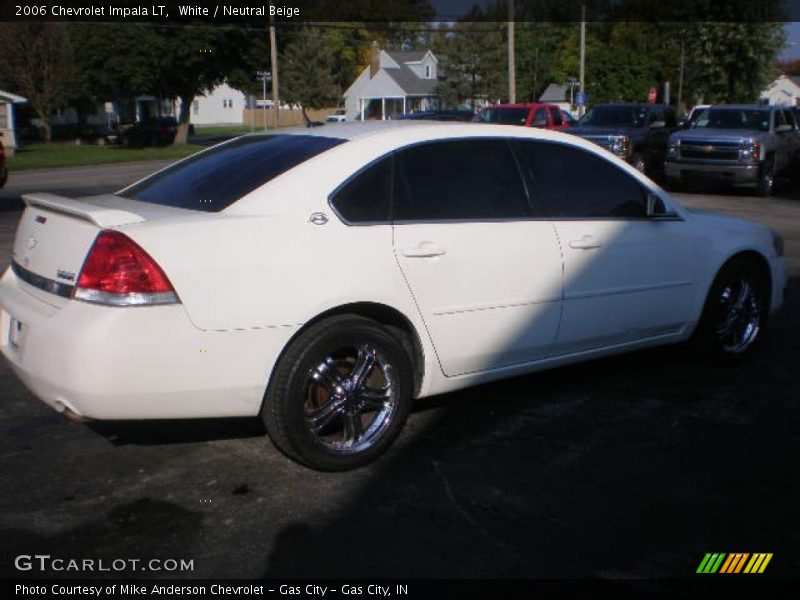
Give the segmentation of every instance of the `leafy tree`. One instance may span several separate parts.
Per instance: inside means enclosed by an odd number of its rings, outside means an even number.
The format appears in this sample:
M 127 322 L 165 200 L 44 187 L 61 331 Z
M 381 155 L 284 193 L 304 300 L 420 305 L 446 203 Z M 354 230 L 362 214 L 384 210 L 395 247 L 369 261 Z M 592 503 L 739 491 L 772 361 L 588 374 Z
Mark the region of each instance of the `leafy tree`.
M 310 126 L 310 120 L 306 112 L 307 108 L 317 109 L 337 103 L 342 91 L 337 84 L 335 75 L 330 65 L 330 56 L 327 51 L 324 38 L 312 29 L 303 29 L 287 47 L 282 57 L 280 75 L 282 90 L 281 95 L 284 99 L 301 105 L 305 122 Z
M 495 101 L 507 95 L 507 75 L 504 24 L 496 22 L 474 21 L 463 21 L 443 30 L 437 38 L 434 47 L 441 61 L 440 77 L 441 81 L 437 88 L 437 92 L 442 98 L 444 105 L 455 105 L 467 102 L 474 108 L 478 101 Z M 474 12 L 473 17 L 480 13 Z
M 66 100 L 69 95 L 73 79 L 73 52 L 64 25 L 57 23 L 20 22 L 0 24 L 0 75 L 21 95 L 27 98 L 31 107 L 43 122 L 44 136 L 47 142 L 51 142 L 51 128 L 50 119 L 53 111 L 66 104 Z

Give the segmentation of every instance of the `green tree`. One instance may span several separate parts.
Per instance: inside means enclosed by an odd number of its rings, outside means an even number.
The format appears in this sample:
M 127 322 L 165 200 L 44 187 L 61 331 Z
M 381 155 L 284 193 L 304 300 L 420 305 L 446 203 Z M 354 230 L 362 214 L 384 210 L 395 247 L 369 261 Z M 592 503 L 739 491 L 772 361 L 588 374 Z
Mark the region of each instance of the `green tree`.
M 280 79 L 282 88 L 281 97 L 286 100 L 301 105 L 305 122 L 310 126 L 310 120 L 306 112 L 306 108 L 319 109 L 339 102 L 341 91 L 336 82 L 336 77 L 330 65 L 330 56 L 326 49 L 324 39 L 313 29 L 303 29 L 286 48 L 281 61 Z
M 469 104 L 474 108 L 478 101 L 496 101 L 507 96 L 507 81 L 505 27 L 504 23 L 480 21 L 464 21 L 442 31 L 435 41 L 434 50 L 440 58 L 440 82 L 436 89 L 445 105 Z

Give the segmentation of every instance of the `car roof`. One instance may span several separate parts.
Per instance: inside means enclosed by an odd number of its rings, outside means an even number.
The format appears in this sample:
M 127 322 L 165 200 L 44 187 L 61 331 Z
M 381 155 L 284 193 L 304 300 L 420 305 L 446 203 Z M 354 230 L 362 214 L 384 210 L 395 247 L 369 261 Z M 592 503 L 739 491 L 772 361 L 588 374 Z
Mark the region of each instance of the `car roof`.
M 548 103 L 540 103 L 503 103 L 495 104 L 485 107 L 490 109 L 499 108 L 503 109 L 506 108 L 523 108 L 546 107 L 553 107 L 557 108 L 554 104 Z
M 739 110 L 743 109 L 752 110 L 768 110 L 780 108 L 775 106 L 756 104 L 719 104 L 707 107 L 713 109 L 735 109 Z

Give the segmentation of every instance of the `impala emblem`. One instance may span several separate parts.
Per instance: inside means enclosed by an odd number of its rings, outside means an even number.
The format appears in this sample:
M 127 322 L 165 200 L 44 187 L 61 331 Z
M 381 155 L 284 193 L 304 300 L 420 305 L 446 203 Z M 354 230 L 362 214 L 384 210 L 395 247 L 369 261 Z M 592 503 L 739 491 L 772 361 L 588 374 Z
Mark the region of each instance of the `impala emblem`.
M 328 221 L 328 217 L 324 213 L 320 212 L 315 212 L 310 215 L 309 222 L 310 222 L 316 225 L 325 225 Z
M 34 237 L 30 236 L 27 242 L 27 249 L 29 250 L 33 250 L 37 244 L 37 240 Z

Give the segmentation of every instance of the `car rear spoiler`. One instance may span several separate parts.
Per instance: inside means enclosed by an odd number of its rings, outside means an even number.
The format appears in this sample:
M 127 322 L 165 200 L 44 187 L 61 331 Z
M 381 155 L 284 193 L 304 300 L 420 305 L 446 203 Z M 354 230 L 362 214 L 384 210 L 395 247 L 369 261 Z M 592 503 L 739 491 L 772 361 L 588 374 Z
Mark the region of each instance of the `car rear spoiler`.
M 111 227 L 142 222 L 146 220 L 141 216 L 128 211 L 95 205 L 87 202 L 49 193 L 32 193 L 23 195 L 22 198 L 26 205 L 32 208 L 38 208 L 91 222 L 100 227 Z

